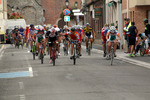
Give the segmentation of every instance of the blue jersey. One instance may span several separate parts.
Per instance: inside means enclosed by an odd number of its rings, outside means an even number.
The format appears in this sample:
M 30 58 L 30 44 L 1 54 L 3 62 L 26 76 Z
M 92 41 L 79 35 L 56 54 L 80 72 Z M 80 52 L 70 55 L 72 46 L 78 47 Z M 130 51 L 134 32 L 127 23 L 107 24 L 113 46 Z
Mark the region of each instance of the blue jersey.
M 19 34 L 22 36 L 24 36 L 24 33 L 25 29 L 19 29 Z

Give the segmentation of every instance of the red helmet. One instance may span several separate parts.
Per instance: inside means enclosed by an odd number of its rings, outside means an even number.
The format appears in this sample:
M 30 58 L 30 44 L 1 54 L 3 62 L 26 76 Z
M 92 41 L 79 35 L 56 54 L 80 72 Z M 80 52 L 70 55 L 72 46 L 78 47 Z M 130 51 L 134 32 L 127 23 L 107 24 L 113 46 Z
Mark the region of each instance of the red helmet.
M 53 25 L 54 28 L 58 27 L 56 26 L 58 25 Z

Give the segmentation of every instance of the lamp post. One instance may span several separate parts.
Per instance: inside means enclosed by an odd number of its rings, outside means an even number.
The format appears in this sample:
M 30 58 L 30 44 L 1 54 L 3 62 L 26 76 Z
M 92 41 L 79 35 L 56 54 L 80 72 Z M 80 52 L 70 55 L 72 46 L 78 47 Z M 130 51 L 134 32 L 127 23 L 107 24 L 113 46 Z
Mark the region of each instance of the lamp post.
M 67 0 L 65 1 L 66 7 L 67 9 L 69 5 L 69 0 Z
M 79 15 L 77 15 L 76 18 L 76 25 L 78 25 L 79 21 Z M 78 2 L 76 0 L 74 6 L 75 4 L 75 8 L 78 8 Z
M 65 3 L 67 9 L 69 5 L 69 0 L 66 0 Z M 66 22 L 67 27 L 68 26 L 68 22 Z

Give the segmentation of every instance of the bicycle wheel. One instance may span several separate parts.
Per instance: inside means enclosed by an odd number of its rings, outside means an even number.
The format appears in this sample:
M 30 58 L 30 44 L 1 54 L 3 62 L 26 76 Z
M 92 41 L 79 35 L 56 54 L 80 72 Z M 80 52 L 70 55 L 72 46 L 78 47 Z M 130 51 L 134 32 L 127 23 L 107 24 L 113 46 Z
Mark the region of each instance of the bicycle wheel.
M 33 55 L 33 60 L 35 60 L 35 48 L 34 44 L 32 49 Z
M 113 64 L 114 54 L 114 49 L 112 47 L 111 52 L 111 66 Z
M 140 49 L 140 56 L 144 56 L 145 54 L 145 49 L 146 51 L 145 47 L 146 49 L 146 44 L 144 44 Z
M 91 53 L 91 45 L 92 44 L 88 43 L 88 55 L 92 54 Z
M 76 48 L 74 46 L 74 50 L 73 61 L 74 66 L 76 63 L 76 49 L 75 51 Z
M 40 56 L 41 60 L 41 64 L 43 64 L 43 52 L 41 50 Z
M 53 49 L 52 57 L 53 65 L 54 67 L 55 65 L 55 50 Z

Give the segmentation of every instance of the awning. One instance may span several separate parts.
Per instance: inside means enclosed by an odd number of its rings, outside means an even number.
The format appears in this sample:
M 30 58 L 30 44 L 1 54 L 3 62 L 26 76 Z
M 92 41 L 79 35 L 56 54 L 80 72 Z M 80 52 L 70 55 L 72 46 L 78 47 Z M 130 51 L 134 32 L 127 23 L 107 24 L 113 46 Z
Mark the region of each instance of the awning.
M 117 4 L 116 3 L 115 1 L 112 1 L 108 3 L 108 7 L 110 7 Z

